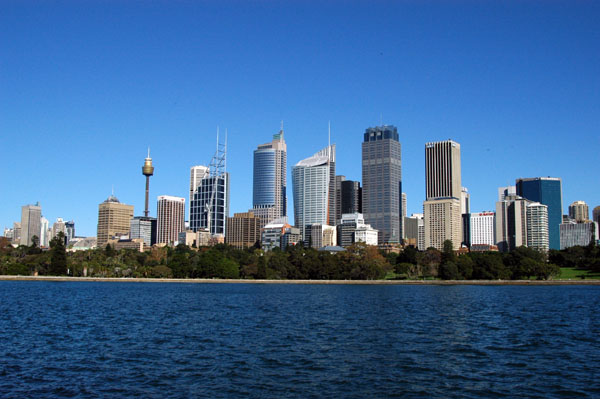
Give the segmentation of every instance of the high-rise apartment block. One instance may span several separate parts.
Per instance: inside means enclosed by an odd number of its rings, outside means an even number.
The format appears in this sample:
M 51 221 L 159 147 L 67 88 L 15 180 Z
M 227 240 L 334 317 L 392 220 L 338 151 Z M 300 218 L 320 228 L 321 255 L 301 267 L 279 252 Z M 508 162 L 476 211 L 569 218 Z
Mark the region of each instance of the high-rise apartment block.
M 544 177 L 537 177 L 535 178 L 520 178 L 516 180 L 516 194 L 521 197 L 525 198 L 530 201 L 537 202 L 548 206 L 548 224 L 549 244 L 551 249 L 560 249 L 560 235 L 559 226 L 562 222 L 562 186 L 560 178 Z
M 428 142 L 425 146 L 426 200 L 424 204 L 425 247 L 433 247 L 442 250 L 444 241 L 448 240 L 452 241 L 454 250 L 459 249 L 462 241 L 462 216 L 461 197 L 463 196 L 461 182 L 460 144 L 450 140 L 438 142 Z
M 37 236 L 37 244 L 39 247 L 41 232 L 41 208 L 38 203 L 35 205 L 26 205 L 22 206 L 21 221 L 21 226 L 20 245 L 24 245 L 28 246 L 32 245 L 32 240 L 33 236 Z
M 362 202 L 363 212 L 366 222 L 373 226 L 379 233 L 378 239 L 380 244 L 387 243 L 399 243 L 403 235 L 401 218 L 403 214 L 401 197 L 402 191 L 401 145 L 399 141 L 399 135 L 396 127 L 388 125 L 366 128 L 362 145 Z
M 542 251 L 547 251 L 549 247 L 548 210 L 548 206 L 537 202 L 533 202 L 528 204 L 526 208 L 527 228 L 527 247 L 528 247 Z
M 123 236 L 128 235 L 130 231 L 130 221 L 133 216 L 134 206 L 120 203 L 118 199 L 113 195 L 110 195 L 103 203 L 99 204 L 97 235 L 97 245 L 100 249 L 105 247 L 109 239 L 117 238 Z
M 258 146 L 254 153 L 253 184 L 253 204 L 252 213 L 261 218 L 261 227 L 267 224 L 272 220 L 287 216 L 287 147 L 284 138 L 283 127 L 279 133 L 274 135 L 272 141 Z
M 335 190 L 330 189 L 335 180 L 335 176 L 331 179 L 331 165 L 332 159 L 335 155 L 335 147 L 331 146 L 323 149 L 314 155 L 299 162 L 292 168 L 292 176 L 294 203 L 294 218 L 296 226 L 300 229 L 304 242 L 308 240 L 306 233 L 306 227 L 315 223 L 328 224 L 328 220 L 335 218 L 335 212 L 331 215 L 330 210 L 335 210 L 335 206 L 330 207 L 330 201 L 335 201 Z
M 172 245 L 178 241 L 178 234 L 183 231 L 185 231 L 185 198 L 164 195 L 158 197 L 157 206 L 157 243 L 161 244 L 162 243 Z
M 589 208 L 587 204 L 583 201 L 576 201 L 569 205 L 569 217 L 579 223 L 589 221 Z
M 239 249 L 251 247 L 260 241 L 261 220 L 251 212 L 245 213 L 235 213 L 233 217 L 228 217 L 227 222 L 225 238 L 227 244 Z

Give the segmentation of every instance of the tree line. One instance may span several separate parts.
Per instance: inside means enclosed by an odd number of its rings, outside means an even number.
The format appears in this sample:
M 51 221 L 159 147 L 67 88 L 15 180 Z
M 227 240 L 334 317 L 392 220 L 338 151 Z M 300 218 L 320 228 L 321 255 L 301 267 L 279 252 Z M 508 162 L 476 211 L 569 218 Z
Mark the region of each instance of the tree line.
M 129 249 L 116 250 L 111 246 L 83 251 L 67 253 L 64 244 L 64 237 L 57 236 L 50 244 L 50 250 L 42 251 L 35 242 L 30 246 L 12 247 L 6 239 L 0 240 L 0 275 L 58 275 L 104 277 L 185 278 L 302 279 L 322 280 L 327 279 L 351 280 L 404 279 L 488 280 L 493 279 L 515 280 L 526 279 L 547 279 L 560 276 L 560 267 L 572 267 L 600 272 L 600 250 L 594 245 L 544 253 L 523 246 L 508 253 L 490 252 L 474 252 L 458 255 L 452 250 L 452 243 L 446 240 L 442 252 L 432 247 L 422 252 L 410 246 L 399 253 L 384 253 L 376 248 L 362 243 L 354 244 L 342 252 L 331 253 L 297 245 L 265 252 L 258 246 L 245 249 L 237 249 L 224 244 L 211 247 L 191 248 L 184 245 L 173 247 L 154 247 L 142 253 Z

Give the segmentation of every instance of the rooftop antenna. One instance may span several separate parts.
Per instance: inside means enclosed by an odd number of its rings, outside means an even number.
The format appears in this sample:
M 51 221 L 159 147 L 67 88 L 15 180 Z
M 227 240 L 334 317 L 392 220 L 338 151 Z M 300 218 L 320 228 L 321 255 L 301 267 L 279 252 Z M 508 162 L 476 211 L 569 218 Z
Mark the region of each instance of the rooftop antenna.
M 114 196 L 114 185 L 115 184 L 111 185 L 111 195 Z
M 283 133 L 284 127 L 284 123 L 282 119 L 281 122 L 281 129 L 280 129 Z

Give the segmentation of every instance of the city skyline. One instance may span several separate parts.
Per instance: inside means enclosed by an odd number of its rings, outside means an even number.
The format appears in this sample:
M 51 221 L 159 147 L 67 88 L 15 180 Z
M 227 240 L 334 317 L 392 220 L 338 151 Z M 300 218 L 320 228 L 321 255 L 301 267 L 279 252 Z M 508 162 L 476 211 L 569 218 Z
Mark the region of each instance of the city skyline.
M 252 151 L 285 122 L 290 166 L 324 146 L 327 140 L 327 122 L 331 121 L 331 141 L 337 143 L 336 173 L 361 183 L 360 144 L 364 128 L 384 124 L 396 125 L 402 147 L 402 184 L 407 196 L 407 214 L 421 213 L 425 188 L 422 143 L 450 138 L 462 144 L 462 182 L 470 191 L 472 212 L 494 209 L 497 187 L 512 185 L 518 177 L 552 176 L 563 179 L 563 207 L 582 199 L 593 209 L 600 201 L 594 149 L 600 143 L 598 115 L 600 84 L 595 23 L 600 5 L 586 3 L 453 5 L 434 2 L 428 5 L 408 4 L 294 5 L 273 4 L 259 7 L 243 4 L 218 6 L 193 4 L 170 7 L 166 4 L 140 5 L 73 4 L 54 7 L 24 2 L 5 5 L 0 21 L 6 40 L 0 42 L 3 72 L 0 78 L 0 127 L 4 141 L 0 154 L 7 166 L 0 171 L 0 183 L 5 190 L 0 209 L 0 227 L 10 227 L 19 220 L 22 205 L 40 202 L 43 217 L 51 221 L 59 217 L 76 222 L 78 236 L 95 236 L 98 204 L 110 195 L 113 184 L 116 196 L 142 216 L 144 205 L 144 177 L 139 173 L 140 161 L 150 146 L 155 169 L 150 188 L 151 205 L 160 194 L 188 198 L 189 168 L 210 160 L 215 127 L 228 128 L 231 184 L 230 216 L 252 208 Z M 568 146 L 566 140 L 572 136 L 587 145 Z M 378 29 L 371 29 L 365 20 L 379 20 Z M 293 201 L 289 197 L 287 215 L 293 215 Z M 150 206 L 150 214 L 156 217 L 156 207 Z M 379 97 L 370 94 L 377 92 L 390 94 Z

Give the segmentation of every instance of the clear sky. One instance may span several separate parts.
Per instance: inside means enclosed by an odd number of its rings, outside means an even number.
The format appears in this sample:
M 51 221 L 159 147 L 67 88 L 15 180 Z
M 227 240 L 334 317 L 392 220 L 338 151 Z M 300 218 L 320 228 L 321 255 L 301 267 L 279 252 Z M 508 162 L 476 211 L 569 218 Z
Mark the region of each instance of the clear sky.
M 327 124 L 331 120 L 332 142 L 337 144 L 337 173 L 361 180 L 361 142 L 365 128 L 383 123 L 398 126 L 402 148 L 403 187 L 408 197 L 408 213 L 421 212 L 424 195 L 424 143 L 451 138 L 462 145 L 462 183 L 471 192 L 472 211 L 494 210 L 498 187 L 513 184 L 517 177 L 553 176 L 563 178 L 563 206 L 584 199 L 592 208 L 600 204 L 599 151 L 600 135 L 600 2 L 584 1 L 278 1 L 0 1 L 0 228 L 20 220 L 21 205 L 38 202 L 51 224 L 57 217 L 75 221 L 77 235 L 96 236 L 98 205 L 114 191 L 121 202 L 135 205 L 135 215 L 143 215 L 145 181 L 141 169 L 149 145 L 156 173 L 151 179 L 151 214 L 155 216 L 157 195 L 189 196 L 189 166 L 208 163 L 214 152 L 217 126 L 228 131 L 228 169 L 231 175 L 231 213 L 247 211 L 252 205 L 252 153 L 258 144 L 270 141 L 283 119 L 288 147 L 288 200 L 292 214 L 291 166 L 327 145 Z

